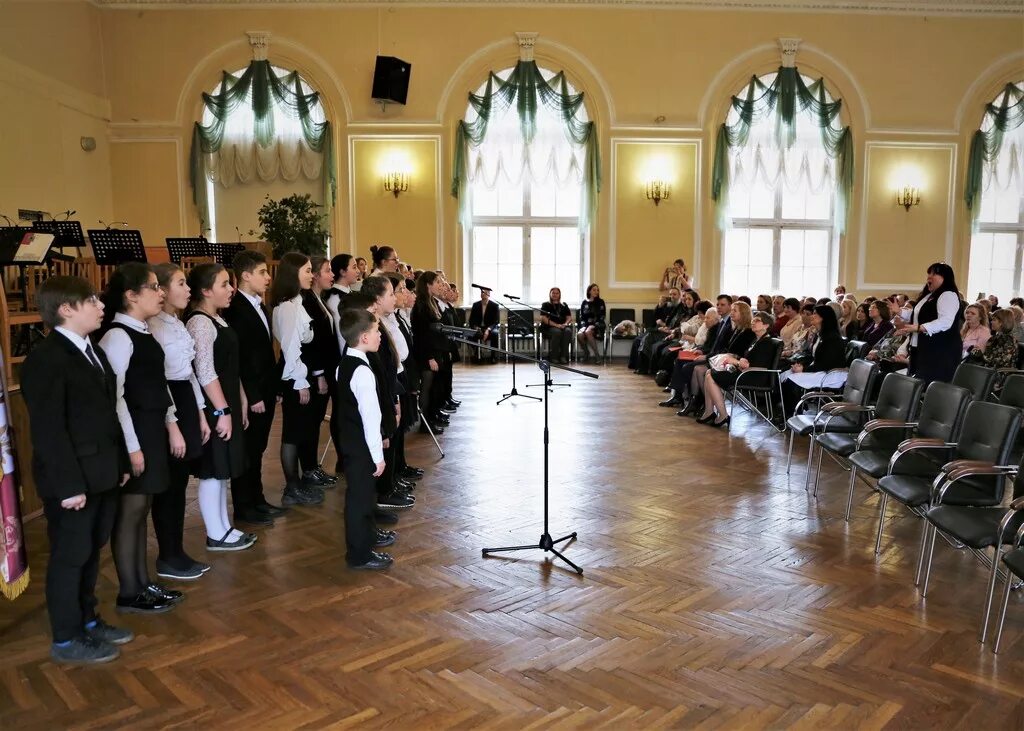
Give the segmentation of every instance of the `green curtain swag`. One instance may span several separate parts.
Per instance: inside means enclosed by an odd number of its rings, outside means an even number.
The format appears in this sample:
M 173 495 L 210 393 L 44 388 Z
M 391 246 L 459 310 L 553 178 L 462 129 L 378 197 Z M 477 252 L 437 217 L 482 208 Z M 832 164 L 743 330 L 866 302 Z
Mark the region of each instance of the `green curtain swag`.
M 536 117 L 539 103 L 559 114 L 564 121 L 566 136 L 572 143 L 585 146 L 583 194 L 579 226 L 581 230 L 594 221 L 601 182 L 599 143 L 594 122 L 577 120 L 577 115 L 583 105 L 584 93 L 570 94 L 564 72 L 560 72 L 547 81 L 534 61 L 519 61 L 505 81 L 493 73 L 489 74 L 483 95 L 469 93 L 468 102 L 478 116 L 471 122 L 460 120 L 456 129 L 451 193 L 459 202 L 459 220 L 465 228 L 471 227 L 472 218 L 469 191 L 469 168 L 470 148 L 479 146 L 485 138 L 489 122 L 515 107 L 525 144 L 532 143 L 536 131 Z
M 319 93 L 303 93 L 298 72 L 292 71 L 280 77 L 275 74 L 268 60 L 254 60 L 239 76 L 224 71 L 218 94 L 203 93 L 203 105 L 214 117 L 210 125 L 194 124 L 190 158 L 190 179 L 193 191 L 193 199 L 203 223 L 210 221 L 206 182 L 208 173 L 206 156 L 220 151 L 228 118 L 249 98 L 250 89 L 254 116 L 254 139 L 263 149 L 273 144 L 275 137 L 273 110 L 275 106 L 302 123 L 304 143 L 314 152 L 323 154 L 322 173 L 324 204 L 328 217 L 328 231 L 337 190 L 332 129 L 329 121 L 317 122 L 312 119 L 310 112 L 320 104 Z
M 753 76 L 742 95 L 731 97 L 731 108 L 737 112 L 739 119 L 735 125 L 721 124 L 716 137 L 712 177 L 712 198 L 715 202 L 718 225 L 723 231 L 729 227 L 730 150 L 742 147 L 747 143 L 752 126 L 774 114 L 775 138 L 780 148 L 790 149 L 796 140 L 796 117 L 808 111 L 820 131 L 826 154 L 834 161 L 836 173 L 836 227 L 840 234 L 844 232 L 853 189 L 854 171 L 854 151 L 850 127 L 837 127 L 842 104 L 842 100 L 828 101 L 823 78 L 806 85 L 796 67 L 780 67 L 771 85 L 766 85 L 757 76 Z
M 1020 84 L 1008 83 L 995 103 L 986 104 L 982 127 L 973 133 L 969 154 L 964 196 L 965 202 L 970 212 L 972 224 L 976 224 L 981 207 L 980 202 L 982 193 L 985 165 L 994 163 L 999 156 L 1005 134 L 1014 130 L 1024 124 L 1024 83 Z

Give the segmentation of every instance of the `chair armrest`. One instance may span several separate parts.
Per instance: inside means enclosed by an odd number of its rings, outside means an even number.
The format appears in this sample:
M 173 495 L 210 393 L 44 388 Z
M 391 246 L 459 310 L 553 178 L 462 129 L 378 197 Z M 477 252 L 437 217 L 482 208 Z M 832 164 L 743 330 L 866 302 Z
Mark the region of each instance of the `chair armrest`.
M 858 436 L 857 441 L 858 451 L 862 445 L 864 440 L 873 432 L 885 429 L 899 429 L 906 430 L 916 427 L 916 422 L 904 422 L 892 419 L 874 419 L 867 422 Z
M 892 474 L 893 469 L 896 463 L 900 458 L 913 451 L 928 449 L 949 449 L 957 447 L 957 443 L 949 443 L 937 438 L 914 438 L 902 441 L 896 451 L 892 456 L 889 462 L 888 474 Z
M 803 394 L 803 395 L 797 403 L 794 409 L 794 414 L 802 413 L 802 408 L 806 401 L 816 400 L 820 401 L 826 399 L 831 402 L 836 400 L 838 394 L 822 391 L 810 391 Z
M 1014 547 L 1020 547 L 1024 538 L 1024 523 L 1018 530 L 1014 539 Z
M 863 413 L 868 412 L 872 413 L 876 410 L 874 406 L 862 406 L 854 403 L 838 402 L 837 403 L 827 404 L 823 406 L 822 410 L 830 414 L 835 415 L 846 413 Z
M 1009 467 L 996 465 L 986 462 L 971 460 L 956 460 L 943 466 L 942 470 L 933 483 L 933 505 L 941 503 L 946 493 L 953 484 L 962 479 L 973 476 L 994 475 L 1004 476 L 1009 474 Z
M 847 405 L 857 405 L 852 402 L 840 401 L 835 401 L 822 405 L 820 411 L 827 413 L 831 413 L 835 409 Z

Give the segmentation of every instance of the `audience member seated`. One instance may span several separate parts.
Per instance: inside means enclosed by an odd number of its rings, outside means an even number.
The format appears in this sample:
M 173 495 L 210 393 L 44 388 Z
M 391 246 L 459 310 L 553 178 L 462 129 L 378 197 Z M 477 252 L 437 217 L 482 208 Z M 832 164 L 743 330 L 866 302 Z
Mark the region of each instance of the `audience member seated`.
M 792 335 L 788 347 L 783 335 L 784 348 L 782 356 L 785 361 L 784 366 L 788 366 L 798 362 L 809 362 L 811 358 L 811 351 L 815 343 L 817 333 L 813 324 L 814 320 L 814 311 L 818 305 L 804 303 L 800 308 L 799 318 L 795 319 L 800 324 Z
M 708 310 L 705 315 L 705 323 L 707 334 L 704 345 L 699 348 L 700 355 L 694 359 L 686 360 L 681 357 L 674 363 L 670 386 L 671 396 L 666 402 L 662 402 L 663 406 L 681 406 L 690 395 L 689 387 L 695 367 L 705 361 L 707 357 L 725 351 L 732 331 L 732 321 L 728 316 L 732 303 L 731 296 L 723 294 L 717 298 L 716 307 Z
M 468 326 L 476 330 L 476 334 L 471 339 L 478 340 L 484 344 L 497 348 L 500 316 L 498 305 L 491 300 L 491 289 L 481 289 L 481 299 L 472 305 Z M 477 354 L 473 356 L 473 362 L 477 363 L 487 357 L 477 349 Z M 488 354 L 491 363 L 496 363 L 496 355 L 493 351 Z
M 569 363 L 569 350 L 573 321 L 572 314 L 568 306 L 561 301 L 561 293 L 559 287 L 553 287 L 549 292 L 549 300 L 541 305 L 541 322 L 543 327 L 543 331 L 549 342 L 548 360 L 552 362 L 560 362 L 564 364 Z
M 679 307 L 671 320 L 667 323 L 668 331 L 662 339 L 658 340 L 653 339 L 648 343 L 649 351 L 640 350 L 639 373 L 657 373 L 658 365 L 662 360 L 668 349 L 680 345 L 682 332 L 690 323 L 696 311 L 696 305 L 700 300 L 699 294 L 692 289 L 688 289 L 682 293 Z M 698 326 L 695 322 L 694 329 Z
M 994 369 L 1015 367 L 1018 352 L 1017 343 L 1012 334 L 1015 324 L 1013 313 L 1008 309 L 1001 309 L 992 313 L 990 320 L 991 324 L 992 335 L 983 348 L 974 348 L 968 356 L 968 360 Z
M 703 384 L 704 394 L 703 414 L 697 422 L 717 427 L 727 426 L 731 418 L 727 412 L 723 391 L 731 389 L 741 373 L 752 368 L 771 368 L 776 351 L 769 332 L 774 320 L 768 312 L 761 311 L 753 313 L 750 327 L 755 339 L 741 357 L 728 353 L 717 356 L 713 367 L 706 371 Z M 748 385 L 765 385 L 765 380 L 759 381 L 752 375 Z M 759 378 L 766 379 L 768 374 L 761 374 Z
M 772 298 L 766 294 L 761 294 L 757 296 L 755 311 L 771 313 L 772 311 Z
M 782 374 L 783 406 L 786 417 L 793 415 L 796 404 L 805 390 L 821 388 L 840 388 L 845 384 L 846 372 L 830 372 L 846 367 L 845 343 L 840 332 L 834 309 L 827 305 L 815 307 L 812 317 L 812 325 L 818 334 L 812 349 L 812 361 L 805 365 L 801 363 L 794 363 L 790 369 Z
M 909 365 L 909 335 L 896 333 L 895 329 L 890 329 L 890 334 L 879 342 L 877 347 L 869 351 L 866 357 L 868 360 L 877 361 L 879 365 L 879 373 L 885 375 L 889 373 L 905 371 Z
M 776 314 L 776 319 L 773 325 L 771 334 L 782 339 L 785 349 L 791 346 L 793 337 L 802 326 L 802 322 L 799 316 L 801 305 L 799 300 L 793 297 L 782 299 L 782 306 Z
M 653 350 L 657 346 L 671 340 L 677 327 L 686 315 L 686 310 L 683 299 L 683 293 L 675 289 L 669 290 L 673 300 L 672 309 L 667 313 L 666 317 L 657 319 L 655 325 L 655 329 L 646 332 L 637 351 L 635 359 L 635 373 L 643 375 L 649 375 Z
M 1018 305 L 1012 305 L 1008 308 L 1014 315 L 1016 323 L 1013 332 L 1013 336 L 1018 343 L 1024 343 L 1024 306 Z
M 589 362 L 590 357 L 589 353 L 592 348 L 595 361 L 601 358 L 597 343 L 603 340 L 606 327 L 606 303 L 601 299 L 599 286 L 595 283 L 591 283 L 587 289 L 586 298 L 581 304 L 579 311 L 579 317 L 577 337 L 578 345 L 582 349 L 584 362 Z
M 894 329 L 891 320 L 888 304 L 884 301 L 873 301 L 866 309 L 868 320 L 856 335 L 856 337 L 850 336 L 850 339 L 862 340 L 867 344 L 869 349 L 873 348 Z M 858 311 L 865 306 L 861 305 Z
M 738 358 L 746 352 L 754 341 L 756 336 L 751 328 L 752 314 L 750 307 L 747 303 L 738 301 L 733 303 L 730 310 L 731 327 L 728 335 L 729 341 L 722 350 L 695 364 L 690 381 L 689 392 L 690 396 L 689 400 L 679 412 L 683 414 L 695 414 L 699 413 L 704 402 L 703 391 L 703 385 L 705 376 L 717 356 L 728 354 Z
M 681 292 L 692 287 L 692 282 L 686 270 L 686 266 L 684 260 L 680 259 L 676 259 L 671 266 L 665 269 L 659 288 L 660 291 L 665 292 L 673 288 L 679 289 Z
M 653 328 L 647 327 L 637 335 L 632 344 L 627 366 L 631 370 L 637 371 L 639 363 L 639 353 L 647 344 L 652 337 L 657 337 L 658 333 L 663 333 L 667 322 L 679 306 L 682 292 L 679 288 L 673 287 L 668 290 L 667 295 L 663 295 L 654 310 L 654 317 L 655 323 Z
M 704 324 L 704 317 L 707 311 L 713 308 L 710 302 L 698 300 L 694 309 L 695 314 L 679 326 L 677 337 L 668 343 L 667 347 L 658 347 L 663 344 L 656 345 L 652 362 L 652 370 L 656 375 L 663 370 L 671 373 L 673 364 L 678 358 L 678 350 L 695 350 L 706 341 L 707 328 Z M 684 299 L 688 296 L 692 297 L 699 296 L 691 290 L 684 294 Z M 703 328 L 704 335 L 700 335 Z
M 846 294 L 846 289 L 844 285 L 838 284 L 834 290 L 833 295 L 836 300 L 841 300 Z
M 966 307 L 964 313 L 964 324 L 961 330 L 961 337 L 963 341 L 963 357 L 968 357 L 974 349 L 983 351 L 992 334 L 990 329 L 989 318 L 986 308 L 979 303 L 974 303 Z
M 855 339 L 861 328 L 861 324 L 858 322 L 857 315 L 858 307 L 855 301 L 844 298 L 840 303 L 841 314 L 840 319 L 840 330 L 844 337 L 851 339 Z

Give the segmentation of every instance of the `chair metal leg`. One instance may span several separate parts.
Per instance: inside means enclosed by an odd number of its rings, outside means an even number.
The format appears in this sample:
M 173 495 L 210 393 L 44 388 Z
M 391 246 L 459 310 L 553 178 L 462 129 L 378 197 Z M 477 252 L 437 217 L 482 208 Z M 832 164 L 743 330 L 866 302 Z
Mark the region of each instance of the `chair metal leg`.
M 787 464 L 786 471 L 789 475 L 791 467 L 793 451 L 794 447 L 794 431 L 790 429 L 788 451 Z
M 805 471 L 805 492 L 809 487 L 809 480 L 814 454 L 814 445 L 815 447 L 814 432 L 808 435 L 809 441 L 809 445 Z
M 994 548 L 994 553 L 990 575 L 986 600 L 979 637 L 979 643 L 984 644 L 987 638 L 988 627 L 993 599 L 1000 561 L 1002 554 L 1002 546 L 1000 542 Z M 1007 579 L 1010 583 L 1012 577 L 1011 573 L 1007 568 Z
M 812 495 L 816 498 L 818 493 L 818 485 L 822 464 L 823 456 L 825 451 L 823 447 L 818 447 L 818 454 L 814 476 L 813 491 Z
M 879 521 L 876 538 L 875 551 L 876 557 L 880 552 L 880 546 L 881 542 L 888 497 L 887 493 L 881 493 Z
M 852 509 L 852 504 L 854 495 L 857 472 L 858 471 L 856 466 L 851 465 L 849 486 L 845 517 L 845 521 L 849 522 Z M 878 547 L 876 541 L 876 555 L 878 552 Z M 884 507 L 885 503 L 883 501 L 883 518 L 884 516 Z
M 920 543 L 919 560 L 914 582 L 915 586 L 919 585 L 921 579 L 925 556 L 926 545 L 930 524 L 922 517 L 922 533 Z
M 928 553 L 926 561 L 923 585 L 921 593 L 922 598 L 926 597 L 927 593 L 932 565 L 935 543 L 938 531 L 935 527 L 930 525 L 923 517 L 926 524 L 926 531 L 930 528 L 931 537 L 928 543 Z
M 993 654 L 998 653 L 1003 631 L 1013 576 L 1008 570 L 1003 591 L 995 639 L 993 645 Z

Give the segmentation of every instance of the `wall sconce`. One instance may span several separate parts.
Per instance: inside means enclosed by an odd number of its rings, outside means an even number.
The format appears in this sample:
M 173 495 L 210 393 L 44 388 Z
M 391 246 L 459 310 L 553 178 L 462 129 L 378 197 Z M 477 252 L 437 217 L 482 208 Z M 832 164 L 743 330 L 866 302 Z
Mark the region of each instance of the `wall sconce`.
M 410 180 L 410 175 L 406 173 L 394 171 L 384 174 L 384 187 L 385 191 L 392 192 L 396 199 L 400 193 L 408 191 Z
M 663 200 L 669 199 L 671 194 L 671 187 L 669 183 L 663 180 L 657 179 L 651 179 L 645 185 L 645 195 L 647 200 L 652 200 L 656 206 Z
M 908 213 L 912 206 L 920 204 L 921 200 L 921 192 L 919 188 L 910 185 L 906 185 L 901 188 L 897 189 L 896 196 L 897 203 L 905 208 Z

